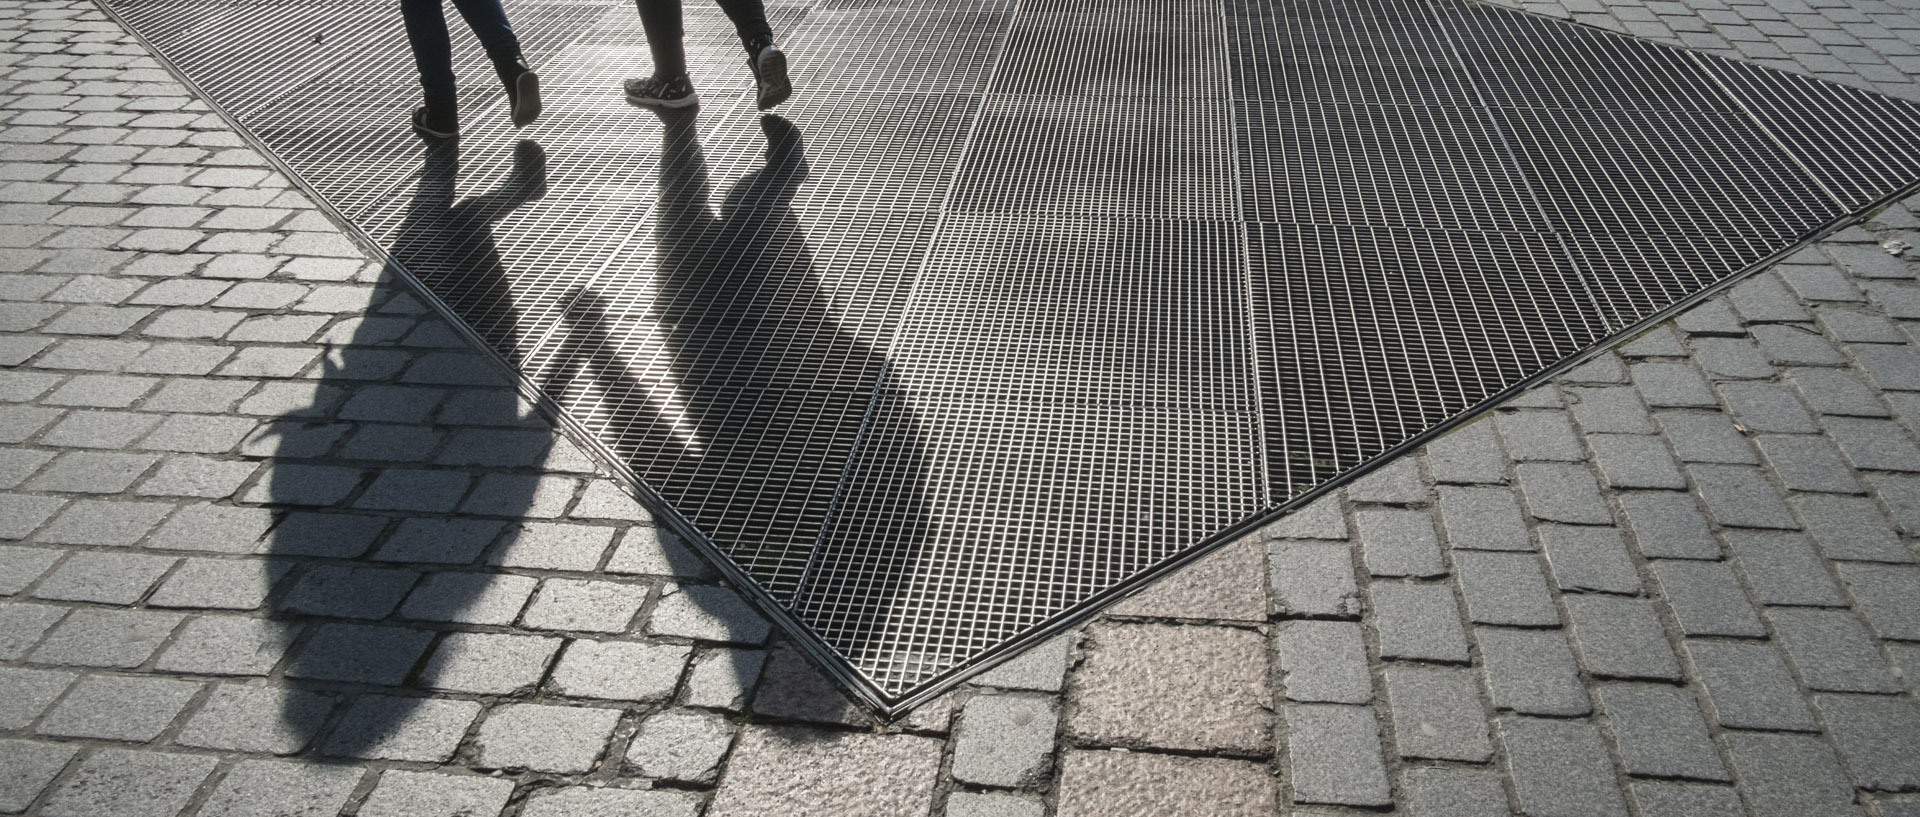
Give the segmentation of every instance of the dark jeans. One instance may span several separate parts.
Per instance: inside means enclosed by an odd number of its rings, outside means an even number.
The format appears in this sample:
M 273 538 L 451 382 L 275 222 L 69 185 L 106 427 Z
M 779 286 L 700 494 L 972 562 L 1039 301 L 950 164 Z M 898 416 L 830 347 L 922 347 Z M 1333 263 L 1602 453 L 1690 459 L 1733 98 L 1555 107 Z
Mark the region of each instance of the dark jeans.
M 420 77 L 425 103 L 430 110 L 455 110 L 457 95 L 452 62 L 450 37 L 445 20 L 442 0 L 400 0 L 405 26 Z M 510 61 L 520 55 L 520 48 L 500 0 L 451 0 L 494 62 Z
M 683 40 L 684 33 L 681 0 L 635 0 L 655 63 L 655 75 L 671 77 L 687 73 Z M 763 0 L 718 0 L 719 5 L 733 23 L 742 42 L 750 56 L 754 56 L 756 42 L 763 44 L 772 42 L 772 31 L 766 20 Z

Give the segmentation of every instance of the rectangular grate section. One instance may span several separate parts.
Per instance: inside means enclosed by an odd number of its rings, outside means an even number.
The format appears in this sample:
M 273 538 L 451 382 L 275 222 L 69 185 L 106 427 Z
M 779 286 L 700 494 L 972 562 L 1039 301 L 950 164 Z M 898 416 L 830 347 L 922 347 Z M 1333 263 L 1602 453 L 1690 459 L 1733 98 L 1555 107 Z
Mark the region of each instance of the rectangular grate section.
M 1162 99 L 1218 98 L 1226 96 L 1225 55 L 1219 8 L 1214 2 L 1172 2 L 1168 0 L 1140 0 L 1136 3 L 1110 3 L 1097 10 L 1044 11 L 1025 9 L 1012 32 L 994 84 L 995 93 L 1092 97 L 1135 96 Z
M 1465 106 L 1476 101 L 1471 84 L 1463 80 L 1438 24 L 1422 3 L 1378 3 L 1343 0 L 1227 0 L 1225 11 L 1231 63 L 1232 94 L 1239 99 L 1287 102 Z
M 791 77 L 803 95 L 837 97 L 848 95 L 909 93 L 932 94 L 975 94 L 983 92 L 994 61 L 1002 49 L 1012 11 L 989 4 L 973 8 L 893 8 L 834 10 L 816 9 L 783 37 L 783 48 L 789 53 Z
M 1255 328 L 1266 414 L 1267 455 L 1275 501 L 1282 501 L 1357 466 L 1602 338 L 1608 331 L 1567 268 L 1553 237 L 1521 234 L 1260 224 L 1248 226 L 1249 258 L 1254 287 Z
M 940 239 L 916 285 L 916 299 L 893 349 L 897 384 L 921 396 L 986 397 L 1051 403 L 1243 411 L 1254 405 L 1246 327 L 1245 281 L 1238 226 L 1232 222 L 1027 219 L 952 215 L 943 222 Z
M 1257 419 L 1249 413 L 1177 410 L 1155 407 L 1070 405 L 889 391 L 876 407 L 874 419 L 848 477 L 848 487 L 794 610 L 886 694 L 901 694 L 1202 540 L 1261 509 Z
M 1235 102 L 1235 135 L 1240 155 L 1242 210 L 1250 220 L 1304 224 L 1354 225 L 1535 232 L 1546 227 L 1531 194 L 1509 160 L 1506 148 L 1475 109 L 1426 106 Z
M 967 213 L 996 212 L 1108 217 L 1233 218 L 1238 214 L 1233 189 L 1234 166 L 1230 134 L 1230 111 L 1225 100 L 1167 101 L 1126 98 L 1080 98 L 990 95 L 957 180 L 950 210 Z
M 1761 237 L 1733 235 L 1704 236 L 1665 234 L 1639 235 L 1601 234 L 1568 234 L 1563 242 L 1614 326 L 1627 327 L 1749 268 L 1786 246 L 1782 242 Z
M 1650 110 L 1514 109 L 1493 110 L 1557 229 L 1581 233 L 1771 236 L 1790 242 L 1844 214 L 1827 195 L 1744 116 L 1699 112 L 1678 113 Z
M 1848 210 L 1866 207 L 1920 178 L 1920 105 L 1845 86 L 1703 55 L 1698 58 L 1756 120 Z

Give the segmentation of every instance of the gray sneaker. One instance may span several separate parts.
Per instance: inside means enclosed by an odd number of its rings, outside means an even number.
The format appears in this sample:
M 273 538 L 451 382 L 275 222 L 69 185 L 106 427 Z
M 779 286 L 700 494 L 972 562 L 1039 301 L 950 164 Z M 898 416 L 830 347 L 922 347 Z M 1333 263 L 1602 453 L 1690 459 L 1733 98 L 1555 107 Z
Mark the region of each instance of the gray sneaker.
M 770 109 L 787 100 L 792 95 L 792 86 L 787 73 L 787 61 L 785 55 L 776 45 L 768 44 L 749 60 L 757 84 L 757 107 L 762 110 Z
M 635 104 L 663 108 L 683 108 L 697 105 L 699 100 L 686 73 L 676 77 L 662 78 L 657 76 L 629 79 L 624 84 L 625 93 L 629 101 Z

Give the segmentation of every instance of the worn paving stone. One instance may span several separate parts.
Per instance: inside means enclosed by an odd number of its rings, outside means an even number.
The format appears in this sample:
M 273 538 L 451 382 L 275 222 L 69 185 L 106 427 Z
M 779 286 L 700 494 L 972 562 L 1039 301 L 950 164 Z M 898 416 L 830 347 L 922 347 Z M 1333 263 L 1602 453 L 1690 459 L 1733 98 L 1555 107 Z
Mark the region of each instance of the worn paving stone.
M 0 739 L 0 812 L 15 813 L 24 812 L 39 795 L 44 788 L 53 781 L 79 751 L 76 745 Z
M 1920 788 L 1920 707 L 1909 698 L 1869 695 L 1820 695 L 1815 697 L 1816 704 L 1857 786 L 1866 789 L 1889 791 L 1912 791 Z
M 853 703 L 829 677 L 791 646 L 780 643 L 769 651 L 759 684 L 754 692 L 751 708 L 753 712 L 776 719 L 861 726 L 872 726 L 872 716 Z
M 1626 805 L 1598 730 L 1588 723 L 1508 717 L 1497 721 L 1519 803 L 1526 814 L 1542 817 L 1616 817 L 1627 814 Z
M 1376 582 L 1369 588 L 1378 638 L 1378 649 L 1382 657 L 1457 663 L 1465 663 L 1468 659 L 1467 643 L 1457 604 L 1450 589 L 1446 585 Z
M 175 814 L 187 805 L 194 792 L 213 771 L 218 761 L 210 757 L 124 749 L 102 749 L 92 754 L 58 785 L 39 812 L 48 817 L 146 817 Z
M 365 694 L 354 700 L 343 718 L 332 730 L 322 749 L 325 754 L 370 759 L 434 762 L 444 762 L 451 757 L 482 708 L 478 703 L 461 700 L 429 699 Z
M 1633 492 L 1618 494 L 1618 500 L 1625 514 L 1640 554 L 1647 558 L 1663 558 L 1716 560 L 1722 557 L 1721 548 L 1706 519 L 1691 495 L 1674 493 Z
M 1530 514 L 1539 520 L 1587 525 L 1612 524 L 1612 516 L 1600 494 L 1593 475 L 1584 465 L 1529 463 L 1515 466 L 1516 478 Z
M 293 689 L 220 684 L 174 738 L 179 745 L 216 750 L 285 755 L 298 753 L 309 745 L 336 703 L 331 696 Z
M 708 649 L 695 658 L 687 674 L 680 702 L 686 705 L 736 712 L 745 709 L 750 692 L 759 679 L 767 655 L 765 651 L 725 648 Z M 1060 658 L 1060 677 L 1064 677 L 1065 657 L 1063 653 Z M 1056 679 L 1049 691 L 1057 691 L 1062 681 Z M 996 679 L 1001 685 L 1018 688 L 1004 679 Z M 975 679 L 981 683 L 998 668 Z M 1035 649 L 1028 654 L 1048 649 L 1043 646 Z M 1005 669 L 1014 663 L 1010 662 L 999 669 Z
M 1897 693 L 1900 688 L 1871 636 L 1852 615 L 1844 611 L 1783 608 L 1770 608 L 1766 614 L 1790 660 L 1807 686 L 1824 691 Z
M 1876 634 L 1885 639 L 1920 641 L 1920 568 L 1909 565 L 1884 565 L 1841 563 L 1836 566 L 1843 583 L 1856 602 L 1856 607 Z
M 1822 553 L 1829 559 L 1901 563 L 1914 561 L 1914 554 L 1905 547 L 1884 514 L 1871 498 L 1860 497 L 1796 494 L 1789 500 Z
M 1515 626 L 1557 626 L 1561 621 L 1536 557 L 1528 554 L 1490 553 L 1458 551 L 1451 555 L 1470 621 L 1474 623 Z
M 1276 813 L 1277 786 L 1271 774 L 1257 764 L 1212 758 L 1192 758 L 1136 753 L 1069 751 L 1063 756 L 1058 811 L 1059 817 L 1090 817 L 1109 814 L 1206 813 L 1229 817 L 1252 817 Z
M 1724 643 L 1689 639 L 1684 647 L 1697 675 L 1706 688 L 1713 713 L 1719 725 L 1736 728 L 1799 731 L 1814 731 L 1817 726 L 1785 664 L 1772 647 L 1761 643 Z
M 1642 684 L 1612 684 L 1600 686 L 1598 694 L 1625 771 L 1630 774 L 1664 778 L 1725 781 L 1730 779 L 1718 756 L 1698 706 L 1691 694 L 1682 688 Z
M 1457 484 L 1494 483 L 1504 481 L 1506 474 L 1506 456 L 1500 447 L 1493 422 L 1484 419 L 1465 425 L 1426 445 L 1422 450 L 1430 474 L 1436 482 Z
M 217 675 L 267 675 L 280 661 L 286 650 L 301 628 L 299 624 L 248 617 L 223 615 L 204 615 L 189 621 L 154 664 L 161 671 Z
M 1789 491 L 1845 493 L 1858 493 L 1862 490 L 1859 482 L 1832 444 L 1824 437 L 1809 435 L 1762 435 L 1757 441 L 1769 467 Z
M 1402 757 L 1485 762 L 1493 756 L 1487 724 L 1475 679 L 1469 670 L 1393 665 L 1386 670 L 1384 677 L 1398 751 Z
M 1369 703 L 1374 695 L 1363 632 L 1359 623 L 1336 621 L 1295 621 L 1282 624 L 1275 631 L 1275 644 L 1287 698 L 1292 701 L 1361 704 Z
M 1722 737 L 1735 769 L 1737 782 L 1754 817 L 1861 817 L 1865 814 L 1854 802 L 1854 794 L 1830 747 L 1813 737 L 1735 732 Z
M 1009 794 L 986 794 L 957 791 L 948 796 L 945 806 L 947 817 L 1045 817 L 1046 809 L 1044 804 L 1036 800 Z
M 613 582 L 553 578 L 544 582 L 520 619 L 524 625 L 538 629 L 595 632 L 625 632 L 650 592 L 646 586 Z
M 1654 782 L 1637 782 L 1628 786 L 1633 800 L 1643 817 L 1746 817 L 1747 813 L 1734 789 L 1727 787 Z
M 1287 707 L 1287 746 L 1290 777 L 1295 802 L 1368 806 L 1390 805 L 1392 800 L 1384 765 L 1378 725 L 1370 708 L 1321 704 L 1298 704 Z
M 76 676 L 63 671 L 0 667 L 0 688 L 8 690 L 9 694 L 0 698 L 0 730 L 21 730 L 28 726 L 69 688 Z
M 538 585 L 538 580 L 527 576 L 471 572 L 434 572 L 426 575 L 400 607 L 399 615 L 408 619 L 490 625 L 509 625 L 517 619 Z
M 529 797 L 521 813 L 522 817 L 694 817 L 698 812 L 698 804 L 689 793 L 655 790 L 639 790 L 579 786 L 541 791 Z
M 1767 631 L 1730 566 L 1720 562 L 1661 561 L 1651 563 L 1661 595 L 1669 605 L 1684 634 L 1695 636 L 1714 635 L 1744 637 L 1766 637 Z
M 394 769 L 382 772 L 378 783 L 357 813 L 358 817 L 496 817 L 505 808 L 515 785 L 509 780 L 472 775 L 419 772 Z
M 136 667 L 148 660 L 185 617 L 179 614 L 133 610 L 89 609 L 76 610 L 51 631 L 30 656 L 31 661 L 42 664 L 101 667 L 126 669 Z
M 1256 754 L 1270 752 L 1272 717 L 1268 681 L 1269 661 L 1265 639 L 1256 632 L 1218 627 L 1113 624 L 1088 630 L 1085 657 L 1069 681 L 1072 704 L 1065 732 L 1079 741 L 1114 746 Z M 1180 688 L 1190 692 L 1151 708 L 1136 706 L 1138 690 L 1148 688 Z
M 1538 534 L 1556 585 L 1563 591 L 1594 591 L 1628 594 L 1637 593 L 1640 588 L 1639 578 L 1620 531 L 1614 528 L 1547 525 L 1538 529 Z
M 1656 418 L 1666 442 L 1672 446 L 1675 454 L 1684 462 L 1757 465 L 1759 461 L 1751 445 L 1727 415 L 1719 413 L 1709 414 L 1666 411 L 1657 414 Z
M 712 586 L 675 584 L 664 587 L 661 599 L 648 619 L 647 631 L 656 635 L 676 636 L 703 641 L 752 645 L 764 642 L 772 626 L 731 589 Z
M 36 731 L 42 735 L 138 742 L 151 741 L 167 728 L 201 689 L 200 683 L 156 678 L 112 676 L 91 676 L 83 679 L 69 691 L 61 703 L 43 717 Z
M 1349 546 L 1343 543 L 1303 542 L 1276 542 L 1269 545 L 1269 574 L 1273 587 L 1275 610 L 1283 616 L 1314 616 L 1358 618 L 1363 608 Z
M 1663 442 L 1657 437 L 1649 435 L 1593 434 L 1584 439 L 1591 449 L 1603 479 L 1608 487 L 1619 489 L 1685 489 L 1686 482 Z
M 779 814 L 795 817 L 883 817 L 930 812 L 942 747 L 938 740 L 915 736 L 829 732 L 793 727 L 748 725 L 742 728 L 729 763 L 729 773 L 721 780 L 705 817 L 744 817 Z
M 1753 590 L 1756 600 L 1764 604 L 1820 606 L 1845 606 L 1845 598 L 1824 567 L 1823 561 L 1805 534 L 1729 531 L 1725 538 L 1739 568 Z
M 276 817 L 331 817 L 338 814 L 365 773 L 364 769 L 273 760 L 251 760 L 240 763 L 228 772 L 196 814 L 206 817 L 247 817 L 270 813 Z
M 511 634 L 451 633 L 443 636 L 419 676 L 418 685 L 424 688 L 487 695 L 513 695 L 533 688 L 540 683 L 562 642 L 559 638 Z
M 628 748 L 626 759 L 643 777 L 699 784 L 710 784 L 717 778 L 720 762 L 730 745 L 734 730 L 725 718 L 717 714 L 693 710 L 668 710 L 652 716 L 641 722 Z M 1051 729 L 1046 743 L 1051 744 Z
M 1558 630 L 1515 630 L 1481 627 L 1476 629 L 1476 638 L 1481 652 L 1482 669 L 1494 708 L 1527 714 L 1561 716 L 1579 716 L 1591 712 L 1591 702 L 1581 681 L 1565 634 Z
M 971 784 L 1004 788 L 1025 788 L 1039 782 L 1049 769 L 1058 719 L 1054 703 L 1050 697 L 1017 694 L 977 695 L 964 706 L 956 726 L 951 773 L 955 780 Z
M 534 704 L 511 704 L 492 709 L 478 732 L 476 766 L 480 768 L 524 769 L 560 773 L 583 773 L 592 770 L 603 753 L 620 716 L 620 710 Z
M 1690 465 L 1688 469 L 1700 497 L 1710 516 L 1725 526 L 1750 528 L 1796 529 L 1798 525 L 1787 506 L 1760 469 L 1741 466 L 1713 465 Z
M 672 695 L 688 660 L 691 648 L 683 645 L 653 644 L 640 642 L 598 641 L 581 639 L 569 642 L 552 674 L 550 687 L 555 693 L 566 696 L 644 702 L 664 700 Z
M 1005 689 L 1056 692 L 1063 688 L 1070 650 L 1074 644 L 1070 636 L 1058 636 L 1048 641 L 1024 651 L 1016 657 L 974 678 L 974 684 Z
M 1257 537 L 1248 537 L 1223 547 L 1218 551 L 1155 582 L 1142 592 L 1112 607 L 1110 615 L 1255 622 L 1265 620 L 1270 606 L 1263 581 L 1266 554 Z
M 1596 677 L 1653 679 L 1675 681 L 1681 680 L 1679 667 L 1658 616 L 1650 602 L 1639 599 L 1585 595 L 1571 595 L 1564 598 L 1576 646 L 1587 671 Z
M 1426 511 L 1394 510 L 1369 510 L 1355 513 L 1356 537 L 1361 546 L 1364 563 L 1369 573 L 1376 576 L 1398 576 L 1431 577 L 1445 575 L 1447 571 L 1431 519 Z
M 131 553 L 78 552 L 73 554 L 35 588 L 33 595 L 42 599 L 124 605 L 138 601 L 176 562 L 173 558 Z

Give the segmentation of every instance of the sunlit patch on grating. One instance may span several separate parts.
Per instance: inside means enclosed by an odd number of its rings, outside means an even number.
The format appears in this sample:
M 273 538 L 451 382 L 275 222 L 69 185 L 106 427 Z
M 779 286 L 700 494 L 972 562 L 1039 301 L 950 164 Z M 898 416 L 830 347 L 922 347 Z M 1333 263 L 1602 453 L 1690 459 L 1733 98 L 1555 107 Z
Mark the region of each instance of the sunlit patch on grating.
M 423 146 L 405 127 L 420 92 L 396 8 L 350 0 L 108 0 L 319 194 L 389 252 L 665 504 L 656 516 L 697 542 L 869 703 L 916 702 L 1174 564 L 1497 399 L 1920 181 L 1920 107 L 1874 94 L 1465 0 L 781 0 L 767 5 L 799 91 L 773 118 L 761 116 L 732 24 L 710 3 L 686 9 L 688 64 L 703 100 L 699 110 L 664 115 L 626 103 L 619 83 L 651 68 L 635 10 L 612 0 L 542 0 L 510 9 L 549 101 L 539 124 L 514 130 L 487 60 L 452 15 L 463 134 L 457 145 Z

